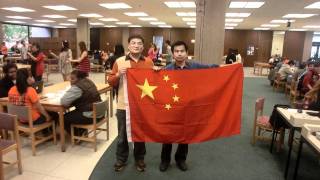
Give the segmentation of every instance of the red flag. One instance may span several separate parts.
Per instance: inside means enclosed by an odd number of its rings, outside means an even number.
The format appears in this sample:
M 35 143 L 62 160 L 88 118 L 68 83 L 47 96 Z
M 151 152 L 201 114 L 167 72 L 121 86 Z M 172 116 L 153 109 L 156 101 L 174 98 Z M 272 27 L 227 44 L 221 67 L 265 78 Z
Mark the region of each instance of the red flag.
M 239 134 L 240 132 L 242 101 L 243 77 L 243 70 L 242 65 L 238 64 L 218 68 L 187 70 L 163 70 L 156 72 L 152 70 L 142 69 L 129 69 L 127 72 L 127 92 L 126 96 L 128 100 L 127 107 L 127 131 L 129 141 L 138 142 L 180 143 L 196 143 L 211 140 L 216 138 L 229 136 Z

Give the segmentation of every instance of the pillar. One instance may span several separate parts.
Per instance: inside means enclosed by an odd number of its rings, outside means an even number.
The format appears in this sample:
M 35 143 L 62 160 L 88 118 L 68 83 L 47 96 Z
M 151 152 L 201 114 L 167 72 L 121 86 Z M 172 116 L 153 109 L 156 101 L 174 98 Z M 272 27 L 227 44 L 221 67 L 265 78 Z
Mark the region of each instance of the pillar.
M 90 27 L 88 18 L 77 18 L 77 26 L 76 33 L 77 43 L 78 55 L 80 55 L 80 52 L 78 44 L 80 41 L 84 41 L 86 44 L 88 51 L 90 48 Z
M 224 45 L 225 23 L 225 15 L 227 7 L 229 4 L 230 0 L 196 0 L 196 14 L 197 18 L 196 22 L 195 45 L 195 58 L 202 63 L 206 64 L 210 64 L 214 63 L 219 65 L 223 56 Z
M 122 44 L 125 50 L 126 53 L 128 50 L 128 48 L 127 50 L 128 44 L 129 32 L 129 28 L 123 28 L 122 35 Z
M 305 35 L 304 44 L 303 52 L 302 61 L 305 61 L 309 59 L 311 55 L 312 42 L 313 36 L 313 32 L 307 31 Z

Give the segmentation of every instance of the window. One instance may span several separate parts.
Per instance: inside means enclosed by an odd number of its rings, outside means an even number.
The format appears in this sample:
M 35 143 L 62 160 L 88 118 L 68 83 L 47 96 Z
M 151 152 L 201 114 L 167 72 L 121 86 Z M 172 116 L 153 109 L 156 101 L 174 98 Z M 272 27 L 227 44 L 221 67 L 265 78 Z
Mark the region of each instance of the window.
M 51 37 L 51 30 L 50 28 L 36 27 L 31 27 L 30 25 L 30 37 Z
M 18 41 L 19 41 L 23 40 L 28 41 L 28 26 L 19 25 L 7 24 L 3 24 L 2 29 L 3 27 L 4 37 L 4 41 L 6 42 L 6 46 L 9 48 L 13 46 Z

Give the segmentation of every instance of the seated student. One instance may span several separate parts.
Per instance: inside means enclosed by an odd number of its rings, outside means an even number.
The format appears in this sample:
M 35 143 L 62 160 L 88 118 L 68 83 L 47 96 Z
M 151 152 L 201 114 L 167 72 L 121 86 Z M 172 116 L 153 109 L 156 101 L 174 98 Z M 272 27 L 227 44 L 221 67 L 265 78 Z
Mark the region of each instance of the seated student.
M 100 95 L 95 84 L 91 80 L 87 78 L 88 74 L 85 72 L 79 70 L 75 70 L 71 72 L 70 82 L 71 87 L 64 95 L 61 99 L 61 103 L 64 107 L 68 107 L 75 106 L 75 110 L 69 112 L 64 115 L 65 124 L 65 129 L 69 134 L 71 131 L 71 124 L 89 124 L 93 123 L 92 114 L 93 103 L 101 101 Z M 75 133 L 78 134 L 78 132 Z
M 8 97 L 8 93 L 11 87 L 13 87 L 15 83 L 16 77 L 17 68 L 16 64 L 10 63 L 9 63 L 5 65 L 4 64 L 3 69 L 4 76 L 0 81 L 0 98 L 4 97 Z
M 44 123 L 51 120 L 51 118 L 47 112 L 40 103 L 38 95 L 35 89 L 31 86 L 35 81 L 31 73 L 28 69 L 24 68 L 17 70 L 17 76 L 16 85 L 12 87 L 9 91 L 8 95 L 9 99 L 9 102 L 15 105 L 27 106 L 31 106 L 33 124 L 35 125 Z M 23 123 L 28 124 L 28 120 L 26 120 L 18 119 Z
M 316 62 L 315 61 L 314 66 L 310 66 L 308 67 L 308 71 L 304 76 L 302 84 L 302 93 L 306 93 L 310 90 L 312 89 L 312 88 L 319 79 L 320 65 L 320 63 Z
M 317 81 L 315 85 L 314 85 L 310 91 L 305 94 L 305 99 L 304 97 L 305 102 L 304 103 L 309 107 L 306 107 L 310 110 L 311 110 L 319 111 L 320 109 L 320 81 Z
M 294 61 L 287 59 L 286 58 L 283 62 L 283 63 L 280 69 L 279 68 L 279 72 L 281 80 L 286 81 L 286 80 L 288 76 L 288 75 L 292 75 L 293 73 L 292 66 L 294 66 Z

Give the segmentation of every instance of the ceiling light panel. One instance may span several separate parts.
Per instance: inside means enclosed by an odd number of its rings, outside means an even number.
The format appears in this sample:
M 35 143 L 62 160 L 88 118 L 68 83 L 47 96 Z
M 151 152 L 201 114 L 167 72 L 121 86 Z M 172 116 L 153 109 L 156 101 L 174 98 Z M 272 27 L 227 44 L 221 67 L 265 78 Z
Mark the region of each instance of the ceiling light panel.
M 8 23 L 21 24 L 25 24 L 27 22 L 19 21 L 4 21 Z
M 166 6 L 168 6 L 170 8 L 195 8 L 196 6 L 195 2 L 193 1 L 187 1 L 181 2 L 171 1 L 169 2 L 164 2 Z
M 38 26 L 50 26 L 48 24 L 44 24 L 40 23 L 38 24 L 33 24 L 31 25 Z
M 196 18 L 182 18 L 183 21 L 196 21 Z
M 320 2 L 316 2 L 314 3 L 309 5 L 304 8 L 308 9 L 320 9 Z
M 291 22 L 295 22 L 295 20 L 273 20 L 269 22 L 272 23 L 287 23 L 288 21 Z
M 99 4 L 99 5 L 108 9 L 127 9 L 132 8 L 132 7 L 125 3 L 103 3 Z
M 288 14 L 284 16 L 282 17 L 284 18 L 307 18 L 317 15 L 315 14 Z
M 95 18 L 99 18 L 104 17 L 102 15 L 94 13 L 88 13 L 84 14 L 79 14 L 79 16 L 84 17 L 90 17 Z
M 89 24 L 94 26 L 105 25 L 103 23 L 97 22 L 89 22 Z
M 163 22 L 150 22 L 150 24 L 155 25 L 165 25 L 167 23 Z
M 153 17 L 140 17 L 137 19 L 144 21 L 158 21 L 158 19 Z
M 52 23 L 56 21 L 51 20 L 43 19 L 41 20 L 35 20 L 36 22 L 45 23 Z
M 104 27 L 111 28 L 116 27 L 118 26 L 112 25 L 105 25 Z
M 190 26 L 196 25 L 196 22 L 187 22 L 187 25 L 192 25 Z
M 114 18 L 103 18 L 99 19 L 99 20 L 107 22 L 111 22 L 120 21 L 118 19 Z
M 131 25 L 131 23 L 129 22 L 116 22 L 116 24 L 121 25 Z
M 176 12 L 176 15 L 182 17 L 195 17 L 196 16 L 196 12 Z
M 74 26 L 76 24 L 68 23 L 61 23 L 58 25 L 65 26 Z
M 320 28 L 320 25 L 305 25 L 307 26 L 303 26 L 303 28 L 312 28 L 312 29 L 316 28 Z
M 234 27 L 239 25 L 235 23 L 234 23 L 226 23 L 225 26 L 227 26 Z
M 1 9 L 17 12 L 34 12 L 35 10 L 25 8 L 21 7 L 4 7 L 2 8 Z
M 43 17 L 56 19 L 63 18 L 67 18 L 65 16 L 59 15 L 43 15 L 45 16 L 41 16 Z
M 279 27 L 281 25 L 277 24 L 262 24 L 261 27 Z
M 229 8 L 259 8 L 264 5 L 264 2 L 237 2 L 233 1 L 235 2 L 231 2 L 229 6 Z
M 226 17 L 249 17 L 251 14 L 252 13 L 226 13 Z
M 127 27 L 143 27 L 140 25 L 130 25 Z
M 67 21 L 73 22 L 77 22 L 77 19 L 68 19 Z
M 307 29 L 289 29 L 289 31 L 307 31 Z
M 226 27 L 223 29 L 234 29 L 234 27 Z
M 6 16 L 7 18 L 14 19 L 31 19 L 33 18 L 22 16 Z
M 254 28 L 254 30 L 270 30 L 270 28 L 266 28 L 256 27 L 258 28 Z
M 55 28 L 66 28 L 68 27 L 62 26 L 52 26 Z
M 48 6 L 41 6 L 45 8 L 54 10 L 59 11 L 67 11 L 72 10 L 76 10 L 78 9 L 69 6 L 63 5 L 52 5 Z
M 240 22 L 243 22 L 243 19 L 225 19 L 225 22 L 238 22 L 236 23 Z
M 149 15 L 143 12 L 125 12 L 127 13 L 123 13 L 128 16 L 139 17 L 144 17 Z
M 170 25 L 160 25 L 157 27 L 164 28 L 172 28 L 172 26 Z

